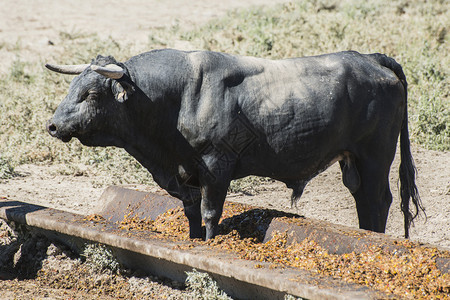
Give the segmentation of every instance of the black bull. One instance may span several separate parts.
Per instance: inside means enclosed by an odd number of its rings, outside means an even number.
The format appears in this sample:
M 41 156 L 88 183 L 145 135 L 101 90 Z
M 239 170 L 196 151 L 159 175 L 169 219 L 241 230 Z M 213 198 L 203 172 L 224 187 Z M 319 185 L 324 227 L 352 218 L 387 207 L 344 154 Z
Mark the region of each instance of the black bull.
M 392 197 L 388 178 L 399 135 L 401 156 L 400 174 L 401 206 L 405 221 L 405 234 L 407 238 L 410 224 L 422 207 L 415 183 L 415 169 L 411 155 L 407 119 L 407 83 L 401 66 L 391 58 L 380 54 L 363 55 L 356 52 L 344 52 L 319 56 L 279 60 L 269 60 L 210 52 L 185 52 L 173 50 L 156 50 L 133 57 L 125 63 L 119 63 L 111 57 L 99 56 L 88 65 L 63 66 L 47 65 L 50 70 L 68 74 L 81 74 L 72 81 L 68 93 L 46 126 L 50 134 L 67 142 L 74 136 L 87 146 L 115 146 L 123 148 L 149 170 L 155 181 L 172 195 L 183 201 L 192 239 L 202 236 L 201 220 L 205 222 L 207 240 L 215 236 L 230 180 L 251 175 L 267 176 L 283 182 L 293 190 L 291 202 L 296 203 L 309 180 L 333 163 L 339 160 L 344 185 L 350 190 L 356 202 L 360 228 L 384 233 Z M 415 211 L 409 208 L 411 198 Z

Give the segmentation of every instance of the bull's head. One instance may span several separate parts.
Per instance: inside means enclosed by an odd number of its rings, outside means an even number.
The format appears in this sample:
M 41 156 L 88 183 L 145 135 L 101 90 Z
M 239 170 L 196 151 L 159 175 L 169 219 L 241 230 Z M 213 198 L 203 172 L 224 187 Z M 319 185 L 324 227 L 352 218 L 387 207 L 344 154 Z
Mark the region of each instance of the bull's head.
M 72 137 L 78 138 L 83 144 L 93 146 L 103 146 L 114 145 L 118 146 L 122 143 L 118 129 L 123 127 L 126 116 L 124 112 L 123 103 L 132 91 L 132 87 L 127 82 L 126 70 L 122 67 L 111 57 L 98 56 L 91 64 L 77 65 L 56 65 L 46 64 L 47 68 L 58 73 L 78 75 L 71 83 L 68 94 L 55 111 L 54 116 L 46 123 L 49 134 L 66 142 L 70 141 Z

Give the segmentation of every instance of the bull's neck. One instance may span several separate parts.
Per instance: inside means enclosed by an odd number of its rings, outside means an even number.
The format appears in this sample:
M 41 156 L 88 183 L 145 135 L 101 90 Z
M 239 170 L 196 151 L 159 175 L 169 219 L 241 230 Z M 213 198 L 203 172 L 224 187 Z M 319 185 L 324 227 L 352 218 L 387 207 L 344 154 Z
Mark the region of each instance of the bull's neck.
M 161 187 L 165 188 L 172 177 L 176 176 L 176 163 L 170 160 L 166 151 L 165 147 L 156 141 L 150 139 L 148 140 L 144 138 L 137 138 L 125 146 L 125 150 L 142 164 L 152 175 L 154 179 Z
M 139 64 L 129 68 L 130 78 L 134 85 L 135 91 L 127 101 L 127 109 L 130 126 L 130 134 L 126 136 L 125 149 L 143 165 L 152 174 L 155 181 L 164 188 L 173 177 L 177 175 L 179 165 L 183 165 L 192 152 L 189 145 L 177 128 L 178 119 L 181 103 L 181 99 L 186 84 L 184 76 L 168 77 L 162 80 L 159 73 L 149 72 L 152 68 L 134 70 L 143 66 Z M 141 72 L 139 77 L 134 75 L 137 71 Z
M 178 130 L 177 126 L 178 112 L 176 107 L 170 103 L 151 103 L 141 104 L 130 110 L 136 114 L 130 119 L 131 121 L 133 130 L 127 135 L 124 149 L 142 164 L 152 175 L 154 179 L 161 187 L 166 188 L 171 180 L 173 180 L 178 173 L 178 169 L 180 165 L 184 165 L 193 151 L 190 146 Z

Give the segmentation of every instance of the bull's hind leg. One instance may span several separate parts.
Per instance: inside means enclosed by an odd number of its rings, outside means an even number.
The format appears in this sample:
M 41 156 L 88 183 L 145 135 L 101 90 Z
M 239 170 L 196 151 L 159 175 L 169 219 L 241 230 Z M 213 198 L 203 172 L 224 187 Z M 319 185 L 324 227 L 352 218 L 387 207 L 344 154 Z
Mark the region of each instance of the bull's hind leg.
M 344 184 L 349 190 L 352 194 L 356 192 L 359 189 L 361 182 L 360 176 L 357 169 L 355 161 L 354 155 L 348 152 L 346 152 L 345 151 L 343 160 L 339 161 L 342 173 L 342 179 Z
M 343 177 L 344 183 L 350 190 L 356 202 L 356 204 L 360 228 L 380 232 L 385 232 L 386 225 L 389 209 L 392 202 L 392 196 L 390 191 L 388 178 L 390 166 L 392 159 L 389 159 L 392 155 L 381 156 L 377 155 L 372 157 L 363 159 L 356 159 L 350 164 L 341 161 L 341 168 L 343 172 Z

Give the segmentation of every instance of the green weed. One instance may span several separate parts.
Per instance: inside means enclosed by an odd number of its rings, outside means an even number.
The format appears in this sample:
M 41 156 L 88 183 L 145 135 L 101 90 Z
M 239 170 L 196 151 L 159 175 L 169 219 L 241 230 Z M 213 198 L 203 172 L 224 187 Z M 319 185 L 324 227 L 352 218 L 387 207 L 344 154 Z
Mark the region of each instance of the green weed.
M 3 180 L 12 178 L 18 176 L 18 174 L 19 173 L 15 172 L 14 168 L 11 163 L 10 160 L 4 159 L 4 158 L 0 156 L 0 181 Z
M 216 282 L 212 279 L 208 273 L 199 272 L 195 269 L 190 272 L 186 272 L 187 275 L 186 282 L 187 287 L 191 292 L 193 299 L 216 300 L 233 300 L 228 295 L 219 288 Z
M 105 246 L 101 244 L 89 244 L 85 246 L 85 247 L 81 255 L 85 258 L 87 264 L 91 266 L 95 271 L 108 271 L 115 272 L 119 270 L 120 265 L 117 261 L 113 255 L 111 250 Z

